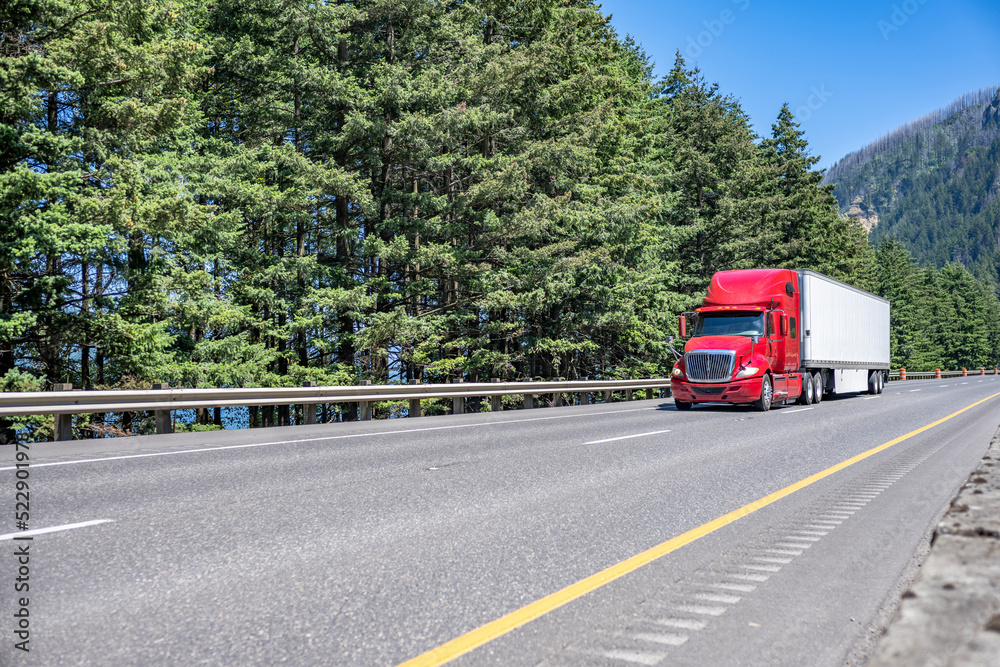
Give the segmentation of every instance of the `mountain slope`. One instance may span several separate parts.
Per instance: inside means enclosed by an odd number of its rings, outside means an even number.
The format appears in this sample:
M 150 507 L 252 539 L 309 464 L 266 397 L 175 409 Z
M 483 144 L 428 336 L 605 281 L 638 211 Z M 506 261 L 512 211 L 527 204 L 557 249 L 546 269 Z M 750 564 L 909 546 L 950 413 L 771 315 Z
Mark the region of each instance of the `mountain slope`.
M 996 281 L 1000 272 L 1000 88 L 987 88 L 964 96 L 947 107 L 900 128 L 861 150 L 845 157 L 830 169 L 823 182 L 832 184 L 842 213 L 856 218 L 870 230 L 870 239 L 877 243 L 890 234 L 901 241 L 918 262 L 940 267 L 950 261 L 958 261 L 980 276 Z

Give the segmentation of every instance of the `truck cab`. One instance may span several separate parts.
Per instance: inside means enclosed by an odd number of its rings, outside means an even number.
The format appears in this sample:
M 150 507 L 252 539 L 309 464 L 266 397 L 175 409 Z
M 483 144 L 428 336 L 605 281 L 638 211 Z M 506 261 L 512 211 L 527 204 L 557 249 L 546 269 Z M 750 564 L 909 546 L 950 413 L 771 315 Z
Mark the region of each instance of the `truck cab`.
M 797 272 L 783 268 L 718 272 L 713 278 L 702 306 L 695 311 L 692 336 L 686 343 L 683 357 L 673 366 L 671 388 L 677 408 L 683 410 L 701 402 L 752 403 L 757 409 L 766 410 L 776 401 L 797 400 L 803 391 L 803 376 L 800 370 L 799 282 Z M 686 320 L 682 315 L 680 336 L 685 337 Z

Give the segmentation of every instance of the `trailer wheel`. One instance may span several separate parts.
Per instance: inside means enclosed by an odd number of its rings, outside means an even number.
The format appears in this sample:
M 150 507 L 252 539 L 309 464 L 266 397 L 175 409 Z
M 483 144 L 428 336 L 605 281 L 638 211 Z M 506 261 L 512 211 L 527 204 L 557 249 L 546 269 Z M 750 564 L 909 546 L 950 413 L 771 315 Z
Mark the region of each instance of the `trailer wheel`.
M 773 388 L 771 378 L 769 375 L 765 375 L 762 382 L 761 397 L 752 404 L 753 408 L 758 411 L 767 411 L 770 409 L 773 399 Z
M 815 389 L 811 374 L 806 373 L 801 375 L 802 391 L 799 401 L 801 405 L 812 405 L 815 401 Z
M 815 372 L 812 377 L 814 400 L 814 404 L 818 404 L 822 401 L 823 395 L 823 381 L 821 372 Z
M 878 382 L 877 393 L 882 394 L 884 387 L 885 381 L 885 377 L 882 371 L 878 371 L 877 375 L 878 377 Z
M 675 407 L 680 411 L 686 411 L 692 408 L 693 403 L 689 402 L 677 401 L 675 399 Z

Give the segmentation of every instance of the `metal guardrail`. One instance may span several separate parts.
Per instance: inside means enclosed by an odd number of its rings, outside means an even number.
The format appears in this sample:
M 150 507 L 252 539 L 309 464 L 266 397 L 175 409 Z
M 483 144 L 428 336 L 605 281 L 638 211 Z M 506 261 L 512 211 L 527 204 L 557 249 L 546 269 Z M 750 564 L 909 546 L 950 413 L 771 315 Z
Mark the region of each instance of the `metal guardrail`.
M 71 385 L 58 385 L 52 392 L 0 392 L 0 417 L 52 414 L 56 416 L 56 440 L 72 439 L 71 418 L 74 414 L 147 411 L 156 412 L 157 433 L 171 433 L 170 410 L 225 407 L 303 405 L 303 423 L 310 424 L 316 421 L 316 404 L 354 402 L 360 403 L 360 419 L 371 419 L 371 402 L 408 400 L 409 406 L 408 417 L 421 417 L 420 403 L 421 399 L 452 398 L 454 413 L 465 413 L 464 400 L 469 397 L 489 397 L 494 411 L 502 410 L 501 396 L 523 395 L 525 409 L 534 407 L 534 396 L 553 394 L 553 405 L 559 405 L 563 393 L 603 393 L 604 402 L 610 402 L 613 392 L 625 391 L 625 400 L 632 400 L 632 392 L 669 388 L 670 381 L 666 378 L 645 379 L 562 381 L 470 383 L 393 385 L 315 386 L 276 388 L 184 389 L 155 385 L 153 390 L 101 391 L 72 390 Z
M 953 377 L 978 376 L 985 375 L 1000 375 L 1000 369 L 975 368 L 977 369 L 966 369 L 955 371 L 907 371 L 903 370 L 889 373 L 889 381 L 925 379 L 935 379 Z
M 311 386 L 279 388 L 181 389 L 158 384 L 151 390 L 109 391 L 89 391 L 73 390 L 70 384 L 57 385 L 53 392 L 0 392 L 0 417 L 25 416 L 48 414 L 56 416 L 55 440 L 72 439 L 72 416 L 77 414 L 151 411 L 155 413 L 158 434 L 172 431 L 170 411 L 203 408 L 296 405 L 303 405 L 303 424 L 316 423 L 316 404 L 354 402 L 359 403 L 360 420 L 371 419 L 371 403 L 378 401 L 409 401 L 408 417 L 421 417 L 420 399 L 453 398 L 453 413 L 465 413 L 465 398 L 474 397 L 490 398 L 493 411 L 502 410 L 501 396 L 523 395 L 525 409 L 534 407 L 534 396 L 552 394 L 552 405 L 559 405 L 563 393 L 602 393 L 604 402 L 611 402 L 613 392 L 626 392 L 625 400 L 632 400 L 632 391 L 669 389 L 669 378 L 647 379 L 517 382 L 465 383 L 457 380 L 450 384 L 372 385 L 316 387 Z M 890 372 L 889 380 L 927 379 L 973 375 L 1000 374 L 999 370 L 981 368 L 970 371 Z

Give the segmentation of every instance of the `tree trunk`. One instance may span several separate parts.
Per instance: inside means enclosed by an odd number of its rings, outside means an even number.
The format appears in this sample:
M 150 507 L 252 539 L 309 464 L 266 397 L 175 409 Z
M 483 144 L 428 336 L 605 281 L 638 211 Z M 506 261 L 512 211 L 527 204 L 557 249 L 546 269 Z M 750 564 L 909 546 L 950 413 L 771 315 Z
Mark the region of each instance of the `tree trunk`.
M 81 265 L 81 292 L 82 298 L 80 310 L 81 318 L 81 325 L 80 332 L 83 337 L 83 341 L 81 345 L 81 359 L 80 384 L 85 389 L 91 389 L 90 368 L 91 347 L 88 343 L 89 339 L 89 298 L 90 294 L 89 273 L 89 265 L 85 260 Z

